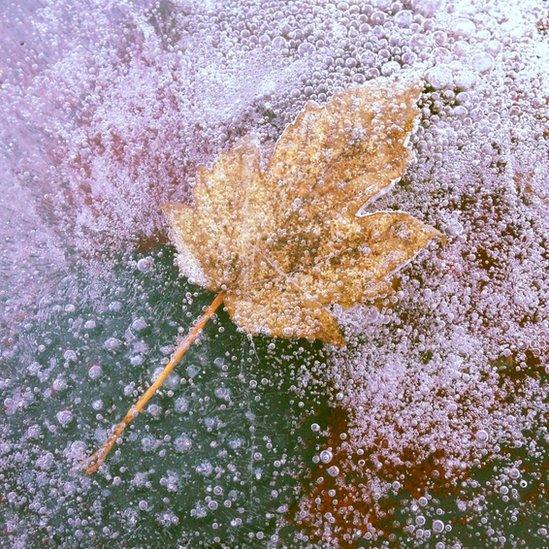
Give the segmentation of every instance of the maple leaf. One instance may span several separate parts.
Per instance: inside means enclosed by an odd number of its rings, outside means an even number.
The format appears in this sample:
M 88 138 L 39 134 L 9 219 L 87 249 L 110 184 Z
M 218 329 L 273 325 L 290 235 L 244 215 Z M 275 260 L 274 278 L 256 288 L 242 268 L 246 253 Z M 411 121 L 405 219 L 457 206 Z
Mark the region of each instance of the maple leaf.
M 386 190 L 404 174 L 410 155 L 406 144 L 420 114 L 416 104 L 421 90 L 420 84 L 379 78 L 365 85 L 336 94 L 323 107 L 309 101 L 292 124 L 285 129 L 275 146 L 266 167 L 262 169 L 259 149 L 249 138 L 221 155 L 210 170 L 203 167 L 198 170 L 193 206 L 182 203 L 167 205 L 165 209 L 172 238 L 178 250 L 178 264 L 189 280 L 219 293 L 176 349 L 161 373 L 116 426 L 104 444 L 83 465 L 89 475 L 98 470 L 127 426 L 144 408 L 164 382 L 223 302 L 230 316 L 240 329 L 250 334 L 265 334 L 276 337 L 317 339 L 337 345 L 345 344 L 339 325 L 328 308 L 332 303 L 348 307 L 384 294 L 389 288 L 391 275 L 441 233 L 404 212 L 380 211 L 363 216 L 357 215 L 360 208 Z
M 379 78 L 359 87 L 336 94 L 323 106 L 310 101 L 281 135 L 264 169 L 258 148 L 249 138 L 221 155 L 210 169 L 200 168 L 194 190 L 194 205 L 172 204 L 165 207 L 172 239 L 177 247 L 179 266 L 192 282 L 214 291 L 224 291 L 225 308 L 238 327 L 249 334 L 265 334 L 276 337 L 318 339 L 343 346 L 344 340 L 337 322 L 327 308 L 331 303 L 348 307 L 379 296 L 387 291 L 391 276 L 440 233 L 405 212 L 382 211 L 362 216 L 356 214 L 364 204 L 374 199 L 403 175 L 410 157 L 407 142 L 419 115 L 417 102 L 421 89 L 418 82 L 398 81 Z

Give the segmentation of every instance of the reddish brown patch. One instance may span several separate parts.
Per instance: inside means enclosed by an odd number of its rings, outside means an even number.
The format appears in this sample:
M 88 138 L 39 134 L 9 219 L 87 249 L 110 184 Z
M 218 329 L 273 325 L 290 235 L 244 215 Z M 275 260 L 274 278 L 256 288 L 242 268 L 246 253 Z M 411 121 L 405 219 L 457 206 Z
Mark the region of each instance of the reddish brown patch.
M 464 478 L 464 474 L 446 479 L 446 472 L 441 464 L 444 453 L 440 449 L 434 452 L 426 459 L 419 459 L 415 451 L 409 448 L 403 449 L 401 457 L 403 465 L 386 462 L 381 469 L 376 469 L 371 458 L 377 448 L 386 446 L 386 442 L 380 439 L 370 453 L 365 452 L 362 456 L 350 451 L 350 445 L 341 439 L 341 434 L 347 433 L 350 421 L 348 412 L 341 408 L 334 408 L 331 413 L 329 423 L 330 432 L 325 445 L 331 447 L 333 452 L 333 458 L 328 465 L 318 464 L 306 482 L 306 499 L 309 503 L 307 516 L 301 519 L 297 514 L 297 508 L 293 510 L 295 522 L 306 531 L 312 540 L 321 541 L 319 537 L 327 524 L 330 514 L 333 522 L 328 526 L 339 548 L 354 547 L 353 537 L 358 529 L 364 534 L 369 526 L 387 535 L 400 527 L 394 523 L 394 515 L 397 508 L 394 499 L 387 497 L 375 500 L 370 481 L 373 478 L 387 482 L 400 481 L 399 500 L 403 494 L 417 498 L 429 490 L 431 494 L 443 496 L 456 490 L 456 478 Z M 335 479 L 327 473 L 327 468 L 334 465 L 340 469 L 340 475 Z M 329 490 L 335 490 L 335 497 L 329 495 Z

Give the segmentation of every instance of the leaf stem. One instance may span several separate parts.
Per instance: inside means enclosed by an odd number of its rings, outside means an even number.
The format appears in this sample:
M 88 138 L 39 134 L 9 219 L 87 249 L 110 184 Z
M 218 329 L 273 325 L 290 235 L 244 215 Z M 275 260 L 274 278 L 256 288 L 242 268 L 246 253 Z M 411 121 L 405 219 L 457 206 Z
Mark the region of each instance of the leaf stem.
M 168 363 L 163 370 L 148 389 L 128 411 L 124 417 L 115 427 L 112 433 L 101 448 L 96 451 L 92 456 L 85 460 L 83 466 L 85 474 L 94 474 L 101 466 L 117 441 L 121 436 L 127 425 L 133 421 L 163 384 L 176 366 L 181 360 L 194 341 L 196 340 L 209 320 L 215 313 L 223 301 L 225 296 L 224 292 L 220 292 L 195 323 L 188 334 L 178 346 L 172 355 Z

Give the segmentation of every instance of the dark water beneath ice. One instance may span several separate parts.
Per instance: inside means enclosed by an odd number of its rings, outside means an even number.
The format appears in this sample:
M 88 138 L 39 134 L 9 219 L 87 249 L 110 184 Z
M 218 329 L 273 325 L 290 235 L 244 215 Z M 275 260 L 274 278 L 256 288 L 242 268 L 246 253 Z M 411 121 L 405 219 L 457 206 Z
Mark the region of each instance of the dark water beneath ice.
M 90 479 L 73 468 L 103 440 L 115 421 L 123 415 L 173 347 L 178 326 L 187 327 L 212 295 L 187 285 L 177 273 L 170 248 L 162 248 L 152 256 L 152 268 L 143 274 L 136 267 L 136 258 L 120 258 L 108 286 L 91 300 L 50 304 L 51 314 L 25 326 L 18 335 L 17 355 L 6 361 L 4 375 L 18 386 L 5 406 L 9 416 L 9 434 L 3 445 L 3 478 L 7 487 L 5 525 L 9 538 L 35 545 L 46 539 L 56 544 L 103 544 L 111 540 L 131 546 L 183 543 L 208 545 L 218 543 L 239 544 L 268 539 L 280 529 L 279 520 L 297 500 L 298 485 L 323 437 L 309 428 L 314 423 L 326 427 L 327 397 L 313 379 L 305 396 L 295 388 L 299 370 L 325 358 L 320 345 L 253 339 L 238 333 L 224 312 L 213 321 L 145 413 L 135 421 L 102 473 Z

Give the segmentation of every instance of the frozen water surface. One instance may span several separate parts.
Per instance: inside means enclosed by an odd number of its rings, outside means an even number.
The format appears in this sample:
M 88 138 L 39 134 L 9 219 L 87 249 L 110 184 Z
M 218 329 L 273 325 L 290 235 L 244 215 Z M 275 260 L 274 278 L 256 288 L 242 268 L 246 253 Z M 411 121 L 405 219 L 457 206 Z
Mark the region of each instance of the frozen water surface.
M 1 368 L 0 465 L 2 546 L 97 547 L 114 540 L 125 546 L 356 546 L 535 547 L 548 545 L 543 510 L 544 411 L 547 328 L 547 146 L 546 142 L 547 16 L 542 2 L 425 0 L 324 2 L 267 0 L 263 2 L 5 0 L 0 7 L 0 284 Z M 430 249 L 401 272 L 395 294 L 379 303 L 337 312 L 345 326 L 349 347 L 342 352 L 310 344 L 245 337 L 220 313 L 144 415 L 136 420 L 100 474 L 88 478 L 76 465 L 97 446 L 166 360 L 175 343 L 212 297 L 179 277 L 159 207 L 164 202 L 187 198 L 197 166 L 210 163 L 241 136 L 252 132 L 266 152 L 308 98 L 324 103 L 335 91 L 406 69 L 424 75 L 420 124 L 410 143 L 415 157 L 404 178 L 368 208 L 406 210 L 447 234 L 447 244 Z

